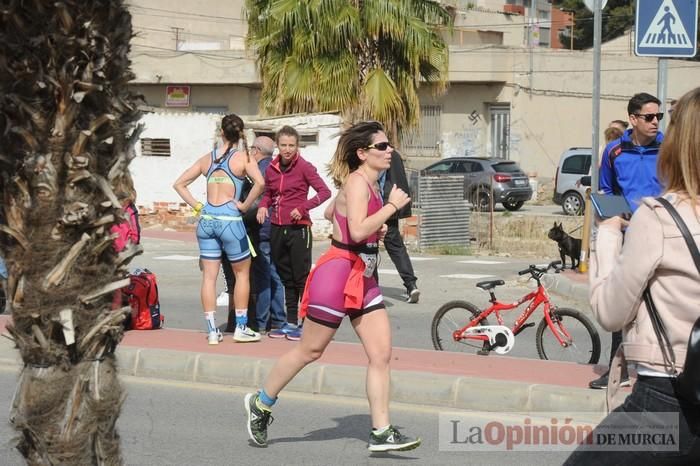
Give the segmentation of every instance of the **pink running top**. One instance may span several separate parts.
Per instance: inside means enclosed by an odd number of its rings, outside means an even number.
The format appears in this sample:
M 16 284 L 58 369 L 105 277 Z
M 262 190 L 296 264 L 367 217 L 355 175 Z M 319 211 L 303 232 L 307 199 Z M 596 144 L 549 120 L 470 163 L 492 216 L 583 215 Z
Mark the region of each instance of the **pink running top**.
M 378 242 L 378 235 L 375 233 L 371 235 L 363 241 L 358 242 L 352 241 L 349 231 L 347 217 L 338 212 L 337 207 L 334 210 L 334 216 L 338 224 L 342 237 L 338 239 L 339 242 L 350 245 L 367 244 L 374 243 L 375 246 Z M 367 217 L 375 213 L 383 207 L 383 201 L 368 184 L 370 195 L 367 211 Z

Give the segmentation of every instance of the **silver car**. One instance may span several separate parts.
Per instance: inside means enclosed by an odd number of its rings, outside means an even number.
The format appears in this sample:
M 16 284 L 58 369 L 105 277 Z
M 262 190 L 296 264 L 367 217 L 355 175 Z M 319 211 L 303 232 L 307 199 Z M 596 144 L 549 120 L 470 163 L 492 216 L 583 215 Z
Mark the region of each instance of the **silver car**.
M 493 189 L 494 203 L 501 203 L 507 210 L 515 211 L 521 208 L 524 202 L 531 199 L 533 191 L 529 183 L 529 179 L 516 162 L 512 161 L 494 158 L 462 157 L 450 157 L 442 160 L 431 165 L 420 171 L 420 175 L 463 175 L 465 179 L 465 198 L 470 200 L 478 210 L 489 210 L 491 189 Z M 413 180 L 413 186 L 417 185 L 417 180 Z
M 555 177 L 555 187 L 553 201 L 556 205 L 561 205 L 563 210 L 566 215 L 581 215 L 584 210 L 584 202 L 586 187 L 577 182 L 584 176 L 590 175 L 591 161 L 591 148 L 585 148 L 573 147 L 564 151 L 560 158 Z

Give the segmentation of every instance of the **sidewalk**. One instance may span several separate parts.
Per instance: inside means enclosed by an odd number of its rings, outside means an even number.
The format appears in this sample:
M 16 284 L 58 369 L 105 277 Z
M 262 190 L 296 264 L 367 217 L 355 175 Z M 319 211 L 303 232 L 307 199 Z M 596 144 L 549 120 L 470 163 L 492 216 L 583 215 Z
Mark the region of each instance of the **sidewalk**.
M 575 299 L 587 303 L 589 302 L 589 295 L 588 274 L 567 269 L 558 274 L 548 274 L 553 278 L 553 283 L 548 289 L 550 292 Z
M 604 370 L 604 366 L 595 366 L 507 357 L 494 355 L 482 356 L 401 348 L 395 348 L 392 357 L 392 401 L 470 410 L 502 412 L 590 412 L 595 415 L 602 414 L 605 408 L 605 392 L 587 389 L 588 382 Z M 125 375 L 238 386 L 253 389 L 259 388 L 275 360 L 297 343 L 266 338 L 258 343 L 236 344 L 228 334 L 222 344 L 207 346 L 205 333 L 187 330 L 161 329 L 156 331 L 128 331 L 117 351 L 121 374 Z M 303 370 L 288 386 L 287 390 L 338 396 L 365 397 L 365 377 L 366 357 L 360 344 L 332 342 L 321 359 Z M 20 365 L 19 355 L 8 338 L 0 338 L 0 365 Z M 5 327 L 10 318 L 3 315 L 0 319 L 0 334 L 6 334 Z

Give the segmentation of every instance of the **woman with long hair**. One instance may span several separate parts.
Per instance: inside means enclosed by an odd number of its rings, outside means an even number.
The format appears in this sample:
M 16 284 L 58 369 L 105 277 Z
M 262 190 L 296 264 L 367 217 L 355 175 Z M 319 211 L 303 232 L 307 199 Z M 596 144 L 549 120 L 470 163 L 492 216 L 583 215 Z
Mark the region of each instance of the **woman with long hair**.
M 250 290 L 249 270 L 251 264 L 249 242 L 243 222 L 242 214 L 247 211 L 264 188 L 264 181 L 255 159 L 250 157 L 245 139 L 243 122 L 237 115 L 229 114 L 222 119 L 221 128 L 222 146 L 202 156 L 175 181 L 174 188 L 186 203 L 190 205 L 200 217 L 197 229 L 197 236 L 203 273 L 201 296 L 209 344 L 214 345 L 222 341 L 223 337 L 215 322 L 216 298 L 216 281 L 221 262 L 222 248 L 230 263 L 235 277 L 234 300 L 236 323 L 233 339 L 238 342 L 260 341 L 260 334 L 247 327 L 247 309 Z M 198 202 L 187 187 L 201 175 L 207 179 L 206 203 Z M 240 200 L 241 192 L 246 175 L 253 180 L 254 186 L 244 202 Z
M 270 420 L 271 409 L 282 389 L 308 364 L 318 359 L 332 339 L 345 316 L 349 317 L 355 331 L 361 341 L 368 358 L 366 385 L 373 430 L 369 433 L 369 451 L 409 450 L 418 447 L 421 441 L 401 434 L 389 421 L 390 368 L 391 350 L 391 328 L 381 292 L 373 275 L 376 266 L 380 234 L 387 219 L 411 200 L 407 194 L 394 186 L 385 205 L 379 192 L 378 179 L 380 172 L 389 168 L 392 148 L 381 124 L 374 122 L 362 122 L 351 127 L 342 134 L 329 168 L 329 173 L 339 191 L 333 203 L 333 236 L 331 248 L 319 259 L 306 284 L 300 314 L 305 314 L 306 322 L 300 343 L 278 360 L 260 391 L 245 396 L 245 406 L 248 416 L 247 428 L 252 441 L 259 446 L 267 445 L 267 427 Z
M 587 446 L 580 447 L 565 464 L 699 464 L 700 457 L 700 407 L 679 395 L 677 374 L 682 372 L 691 328 L 700 314 L 700 274 L 682 234 L 662 198 L 675 209 L 687 226 L 696 245 L 700 238 L 700 207 L 697 202 L 700 191 L 700 87 L 683 95 L 676 106 L 657 161 L 657 173 L 665 189 L 661 198 L 644 198 L 629 223 L 618 216 L 601 222 L 591 257 L 590 282 L 590 300 L 593 311 L 602 327 L 609 331 L 623 330 L 622 351 L 626 360 L 635 366 L 638 377 L 631 394 L 596 429 L 591 438 L 595 440 L 599 432 L 618 433 L 620 425 L 628 422 L 632 432 L 653 435 L 662 434 L 669 449 L 645 445 L 654 451 L 641 451 L 634 445 L 628 445 L 624 451 L 593 451 Z M 664 350 L 654 329 L 647 304 L 653 304 L 666 331 L 675 362 L 664 356 Z M 608 390 L 614 390 L 620 381 L 621 369 L 615 363 Z M 672 444 L 668 443 L 674 427 L 678 429 Z M 677 425 L 658 426 L 659 422 L 670 422 Z M 645 416 L 629 415 L 643 412 Z

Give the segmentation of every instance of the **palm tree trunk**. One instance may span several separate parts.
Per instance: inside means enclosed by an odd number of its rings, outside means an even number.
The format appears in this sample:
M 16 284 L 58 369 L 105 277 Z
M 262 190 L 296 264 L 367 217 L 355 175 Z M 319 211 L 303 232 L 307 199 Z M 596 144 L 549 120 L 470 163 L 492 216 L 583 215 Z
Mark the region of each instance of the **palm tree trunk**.
M 122 322 L 129 308 L 111 309 L 111 293 L 127 283 L 125 266 L 141 249 L 135 245 L 116 255 L 109 226 L 121 220 L 121 205 L 112 188 L 123 177 L 128 177 L 128 163 L 133 157 L 133 146 L 139 135 L 137 100 L 125 87 L 132 77 L 128 55 L 131 36 L 131 16 L 121 0 L 64 0 L 50 3 L 43 0 L 0 0 L 0 124 L 0 250 L 10 269 L 7 294 L 12 310 L 13 323 L 8 328 L 24 362 L 11 408 L 10 421 L 19 434 L 17 448 L 30 464 L 122 464 L 115 425 L 124 396 L 118 378 L 114 351 L 123 335 Z

